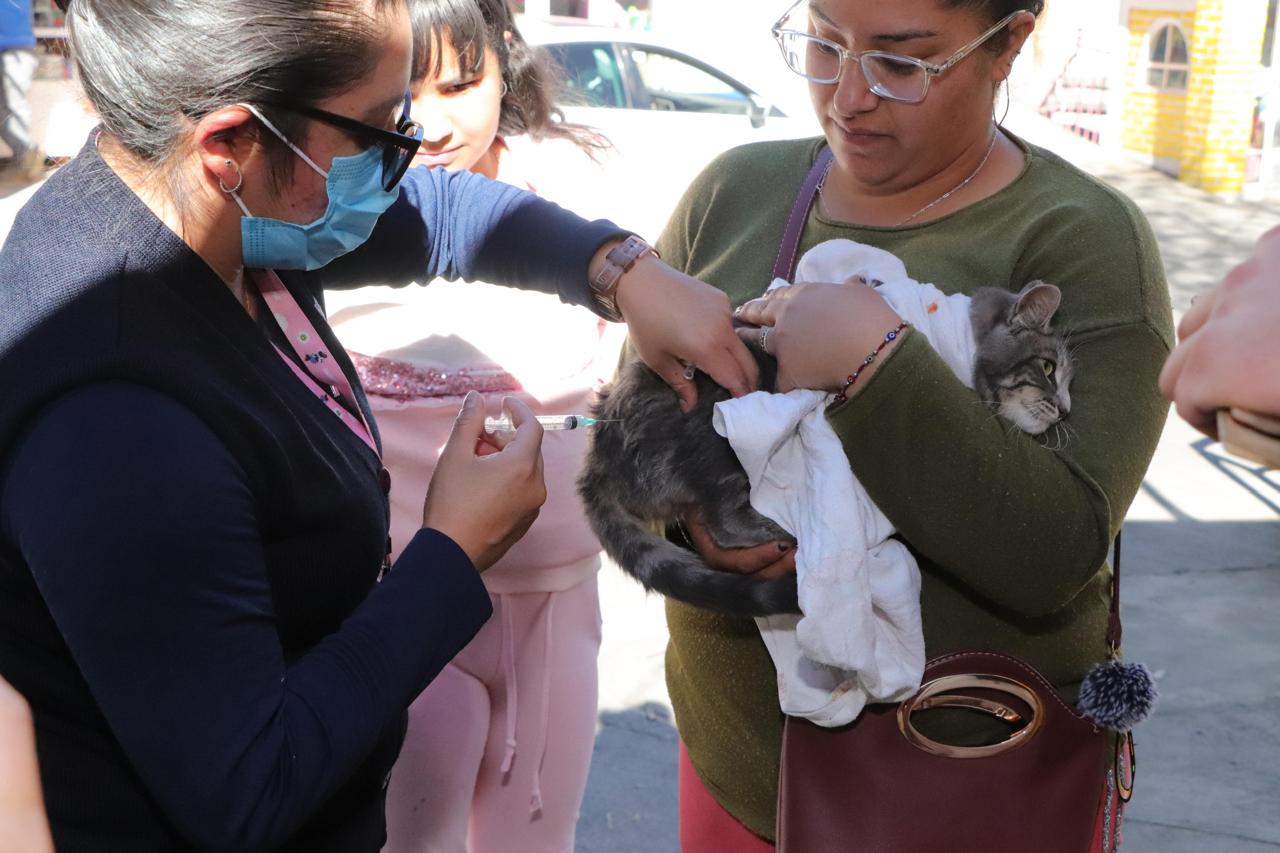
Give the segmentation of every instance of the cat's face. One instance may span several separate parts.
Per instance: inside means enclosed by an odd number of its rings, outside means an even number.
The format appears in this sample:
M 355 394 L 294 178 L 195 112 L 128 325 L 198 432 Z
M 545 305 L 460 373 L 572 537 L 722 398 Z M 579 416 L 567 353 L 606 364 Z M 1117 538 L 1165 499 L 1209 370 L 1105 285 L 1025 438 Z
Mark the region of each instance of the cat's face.
M 1070 387 L 1072 364 L 1065 337 L 1053 331 L 1050 323 L 1061 301 L 1061 293 L 1057 287 L 1039 281 L 1028 284 L 1018 295 L 995 289 L 983 289 L 974 293 L 971 314 L 977 348 L 974 377 L 975 387 L 982 399 L 995 407 L 998 413 L 1028 434 L 1039 435 L 1067 416 L 1071 408 Z

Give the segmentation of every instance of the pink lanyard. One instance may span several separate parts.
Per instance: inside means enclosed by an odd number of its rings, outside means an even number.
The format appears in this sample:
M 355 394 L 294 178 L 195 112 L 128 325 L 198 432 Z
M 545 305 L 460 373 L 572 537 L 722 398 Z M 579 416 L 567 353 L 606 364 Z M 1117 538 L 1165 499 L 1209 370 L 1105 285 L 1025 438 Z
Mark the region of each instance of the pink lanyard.
M 271 270 L 253 270 L 246 273 L 252 277 L 274 318 L 297 355 L 310 368 L 310 372 L 304 370 L 273 343 L 276 351 L 301 382 L 381 459 L 380 454 L 349 381 L 324 348 L 323 340 L 277 274 Z M 359 415 L 359 419 L 338 402 L 338 398 L 346 400 Z M 318 383 L 317 378 L 329 386 L 327 391 Z
M 379 459 L 379 483 L 384 495 L 389 495 L 391 484 L 389 472 L 381 460 L 381 455 L 349 381 L 323 347 L 323 340 L 274 270 L 249 270 L 245 273 L 252 278 L 283 334 L 299 357 L 314 373 L 304 370 L 273 343 L 278 354 L 299 380 L 360 439 L 368 446 Z M 388 535 L 382 569 L 377 580 L 382 579 L 391 566 L 392 541 Z M 358 421 L 336 398 L 346 399 L 359 415 Z M 328 384 L 329 390 L 323 389 L 313 376 Z

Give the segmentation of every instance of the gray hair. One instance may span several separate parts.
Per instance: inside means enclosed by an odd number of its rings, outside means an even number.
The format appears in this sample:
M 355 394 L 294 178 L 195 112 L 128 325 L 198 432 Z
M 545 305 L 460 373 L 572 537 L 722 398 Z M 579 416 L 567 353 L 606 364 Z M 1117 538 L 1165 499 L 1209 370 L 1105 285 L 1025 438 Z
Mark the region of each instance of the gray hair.
M 289 110 L 271 109 L 271 104 L 312 105 L 341 92 L 373 70 L 379 56 L 376 41 L 382 34 L 377 17 L 388 7 L 403 4 L 404 0 L 372 0 L 372 5 L 351 0 L 73 0 L 67 16 L 70 43 L 83 85 L 107 132 L 145 166 L 162 173 L 186 148 L 192 123 L 221 108 L 243 102 L 259 105 L 281 130 L 301 144 L 307 123 Z M 293 165 L 271 134 L 259 133 L 270 152 L 276 181 Z

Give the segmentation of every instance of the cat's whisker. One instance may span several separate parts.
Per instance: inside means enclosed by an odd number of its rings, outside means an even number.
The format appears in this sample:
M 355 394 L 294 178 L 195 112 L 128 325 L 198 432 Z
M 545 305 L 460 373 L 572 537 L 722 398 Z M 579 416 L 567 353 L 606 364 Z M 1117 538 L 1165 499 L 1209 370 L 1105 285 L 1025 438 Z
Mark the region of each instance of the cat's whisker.
M 1066 442 L 1065 434 L 1060 423 L 1053 424 L 1053 431 L 1055 442 L 1052 448 L 1053 452 L 1059 452 L 1065 448 Z
M 998 404 L 994 402 L 979 399 L 972 401 L 972 404 L 985 409 L 990 412 L 994 413 L 998 411 Z
M 1078 431 L 1072 428 L 1070 424 L 1062 421 L 1062 426 L 1065 432 L 1068 444 L 1072 438 L 1078 439 L 1079 437 Z
M 1058 442 L 1054 449 L 1056 452 L 1064 450 L 1070 445 L 1072 439 L 1078 436 L 1071 426 L 1064 421 L 1059 421 L 1054 425 L 1055 429 L 1055 434 L 1058 438 Z
M 999 412 L 997 403 L 980 399 L 972 400 L 971 404 L 984 408 L 988 413 L 992 420 L 1000 420 Z

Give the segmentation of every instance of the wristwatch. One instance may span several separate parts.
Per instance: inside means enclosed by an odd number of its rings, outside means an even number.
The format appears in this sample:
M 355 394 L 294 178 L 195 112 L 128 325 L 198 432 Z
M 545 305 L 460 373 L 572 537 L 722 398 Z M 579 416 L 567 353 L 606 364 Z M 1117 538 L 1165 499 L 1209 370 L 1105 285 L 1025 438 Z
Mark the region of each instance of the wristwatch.
M 615 293 L 619 281 L 622 275 L 633 267 L 638 260 L 651 253 L 656 257 L 660 257 L 655 249 L 640 237 L 633 235 L 607 253 L 603 267 L 589 282 L 598 312 L 604 318 L 613 322 L 620 322 L 623 318 L 618 308 Z

